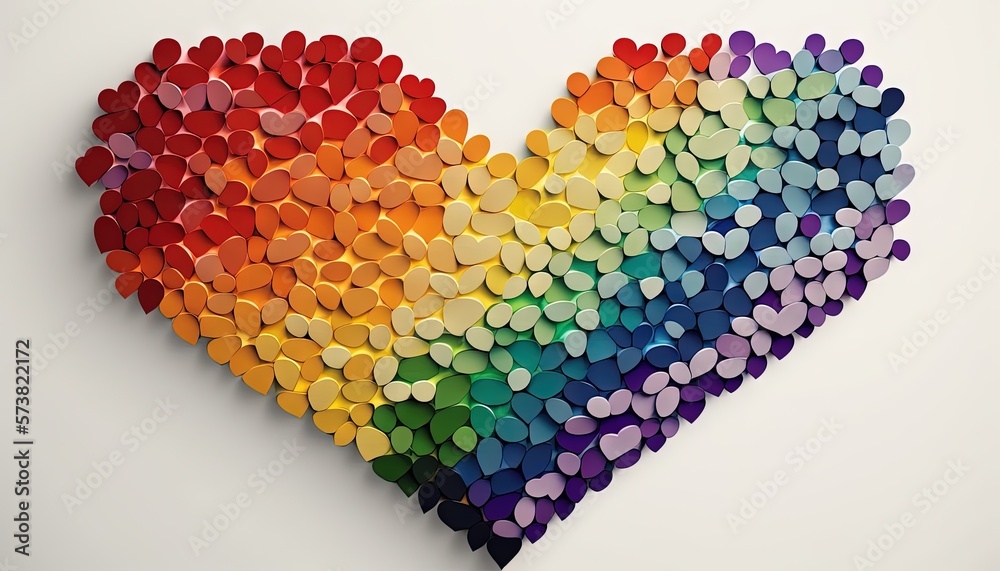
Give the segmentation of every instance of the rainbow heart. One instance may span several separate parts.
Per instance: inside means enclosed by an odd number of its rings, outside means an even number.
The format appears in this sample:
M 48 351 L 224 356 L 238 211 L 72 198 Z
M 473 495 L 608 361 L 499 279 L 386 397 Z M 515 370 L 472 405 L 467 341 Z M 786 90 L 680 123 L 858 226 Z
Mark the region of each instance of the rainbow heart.
M 161 40 L 130 81 L 100 95 L 105 112 L 93 125 L 105 145 L 93 147 L 76 164 L 83 181 L 104 183 L 94 236 L 124 298 L 134 293 L 147 313 L 157 308 L 192 346 L 205 336 L 210 357 L 263 395 L 276 388 L 278 406 L 299 417 L 311 410 L 314 423 L 343 447 L 353 443 L 375 472 L 421 502 L 503 567 L 527 540 L 537 542 L 554 516 L 566 518 L 587 492 L 606 488 L 616 468 L 627 468 L 700 416 L 708 394 L 717 396 L 764 372 L 769 353 L 780 358 L 887 270 L 890 258 L 906 259 L 910 246 L 894 238 L 892 226 L 909 214 L 908 204 L 893 198 L 913 179 L 913 168 L 899 163 L 909 125 L 894 116 L 904 100 L 900 89 L 879 89 L 883 72 L 876 66 L 854 67 L 864 49 L 856 39 L 827 50 L 822 36 L 812 34 L 794 57 L 741 31 L 729 37 L 729 51 L 713 33 L 684 55 L 684 37 L 669 33 L 657 47 L 622 38 L 598 65 L 596 79 L 577 72 L 567 79 L 568 95 L 551 104 L 557 129 L 527 133 L 528 158 L 490 152 L 486 136 L 468 136 L 467 116 L 434 96 L 434 81 L 401 74 L 403 65 L 374 39 L 325 36 L 312 42 L 292 31 L 275 47 L 254 33 L 224 42 L 211 36 L 185 53 L 174 39 Z M 753 64 L 764 74 L 740 80 Z

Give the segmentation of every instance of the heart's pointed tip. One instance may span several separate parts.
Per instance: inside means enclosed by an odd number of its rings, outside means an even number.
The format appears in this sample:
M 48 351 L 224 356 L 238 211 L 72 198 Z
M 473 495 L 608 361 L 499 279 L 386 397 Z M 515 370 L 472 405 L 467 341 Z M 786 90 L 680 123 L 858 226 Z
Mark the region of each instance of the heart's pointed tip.
M 520 538 L 510 538 L 498 536 L 493 536 L 487 543 L 487 549 L 491 557 L 500 569 L 502 569 L 511 562 L 521 549 L 523 543 Z

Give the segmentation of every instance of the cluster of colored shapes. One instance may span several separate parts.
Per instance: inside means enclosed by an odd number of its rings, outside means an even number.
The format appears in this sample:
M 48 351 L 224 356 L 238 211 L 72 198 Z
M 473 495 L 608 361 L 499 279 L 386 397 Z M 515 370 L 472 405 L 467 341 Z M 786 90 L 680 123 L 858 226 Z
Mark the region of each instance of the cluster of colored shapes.
M 466 115 L 434 95 L 434 81 L 401 74 L 402 63 L 372 38 L 308 40 L 292 31 L 275 47 L 254 33 L 224 42 L 212 36 L 184 53 L 176 40 L 161 40 L 131 80 L 101 93 L 94 132 L 107 144 L 93 147 L 76 164 L 82 179 L 105 186 L 94 235 L 124 297 L 135 293 L 146 313 L 158 307 L 180 337 L 193 345 L 205 336 L 210 357 L 262 394 L 276 388 L 278 405 L 296 417 L 306 414 L 341 447 L 353 443 L 378 476 L 397 485 L 455 530 L 467 530 L 470 547 L 486 549 L 501 567 L 514 558 L 524 539 L 537 542 L 554 516 L 566 518 L 586 493 L 608 487 L 615 470 L 629 467 L 701 415 L 708 396 L 735 391 L 746 376 L 759 377 L 773 354 L 779 359 L 880 275 L 910 252 L 891 227 L 910 211 L 906 202 L 894 199 L 915 173 L 899 159 L 910 127 L 894 115 L 904 100 L 897 88 L 880 89 L 881 69 L 855 66 L 864 48 L 856 39 L 830 49 L 814 34 L 794 56 L 741 31 L 724 42 L 712 33 L 687 52 L 684 37 L 669 33 L 658 47 L 621 39 L 597 65 L 597 77 L 575 72 L 550 110 L 558 128 L 527 134 L 528 158 L 494 153 L 484 135 L 468 136 Z

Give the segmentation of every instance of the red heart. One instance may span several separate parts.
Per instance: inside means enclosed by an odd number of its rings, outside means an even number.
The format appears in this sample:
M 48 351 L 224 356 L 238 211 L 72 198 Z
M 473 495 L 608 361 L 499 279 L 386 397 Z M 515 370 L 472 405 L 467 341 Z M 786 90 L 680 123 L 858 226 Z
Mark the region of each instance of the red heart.
M 280 48 L 273 45 L 267 45 L 261 52 L 261 63 L 268 69 L 276 71 L 280 68 L 284 61 Z
M 711 32 L 702 39 L 701 47 L 708 56 L 710 58 L 714 56 L 722 47 L 722 40 L 720 36 Z
M 397 56 L 393 55 L 389 55 L 382 58 L 379 63 L 379 72 L 381 81 L 387 83 L 395 82 L 402 70 L 402 60 Z
M 226 41 L 224 45 L 225 52 L 230 61 L 237 65 L 245 62 L 248 56 L 246 45 L 239 39 L 232 38 Z
M 258 55 L 263 47 L 264 43 L 263 37 L 258 32 L 249 32 L 242 37 L 242 41 L 246 48 L 248 57 Z
M 665 35 L 661 42 L 661 47 L 665 55 L 672 57 L 676 56 L 684 50 L 686 43 L 686 41 L 683 35 L 676 33 L 672 33 Z
M 158 306 L 164 295 L 164 287 L 158 280 L 144 280 L 138 289 L 138 298 L 141 306 L 145 313 L 149 313 Z
M 656 56 L 658 51 L 655 45 L 649 44 L 645 44 L 637 48 L 635 42 L 627 38 L 621 38 L 614 43 L 613 48 L 614 55 L 634 69 L 636 69 L 652 61 Z
M 125 81 L 120 84 L 117 89 L 105 89 L 101 91 L 98 97 L 98 104 L 106 113 L 113 113 L 132 109 L 136 106 L 141 94 L 139 87 L 136 83 L 129 81 Z
M 89 186 L 101 178 L 114 164 L 114 156 L 110 150 L 104 146 L 95 146 L 88 149 L 84 154 L 76 160 L 75 165 L 76 171 L 84 182 Z
M 415 99 L 419 99 L 429 97 L 433 95 L 435 88 L 434 81 L 428 78 L 420 80 L 415 76 L 411 74 L 402 77 L 399 84 L 405 94 Z
M 152 64 L 145 62 L 139 64 L 134 71 L 134 76 L 138 84 L 148 93 L 152 93 L 156 89 L 160 82 L 161 74 L 157 68 Z
M 189 58 L 196 64 L 208 71 L 214 65 L 221 55 L 224 49 L 224 45 L 221 39 L 215 36 L 209 36 L 202 40 L 199 47 L 193 47 L 189 48 L 188 53 Z
M 181 53 L 181 46 L 177 41 L 171 38 L 164 38 L 156 43 L 153 48 L 152 53 L 154 63 L 159 70 L 164 70 L 171 66 L 179 60 Z
M 443 115 L 446 109 L 446 105 L 443 99 L 435 97 L 414 100 L 410 105 L 410 110 L 419 118 L 427 123 L 436 123 Z

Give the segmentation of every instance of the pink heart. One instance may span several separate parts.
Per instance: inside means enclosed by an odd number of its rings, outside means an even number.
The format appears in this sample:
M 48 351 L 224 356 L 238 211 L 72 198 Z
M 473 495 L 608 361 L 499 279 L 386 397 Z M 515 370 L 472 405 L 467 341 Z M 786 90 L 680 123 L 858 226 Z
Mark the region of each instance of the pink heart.
M 530 480 L 526 483 L 525 490 L 530 496 L 537 498 L 546 497 L 546 496 L 555 501 L 561 495 L 564 489 L 566 480 L 564 476 L 557 472 L 550 472 L 540 477 Z M 637 431 L 639 427 L 635 427 Z
M 630 450 L 636 447 L 640 444 L 642 436 L 639 426 L 633 425 L 628 425 L 616 434 L 606 434 L 600 438 L 600 447 L 602 451 L 609 460 L 613 461 L 620 457 Z
M 807 315 L 808 306 L 799 300 L 785 307 L 779 312 L 766 305 L 757 305 L 753 311 L 754 318 L 765 328 L 782 336 L 789 335 L 802 325 Z

